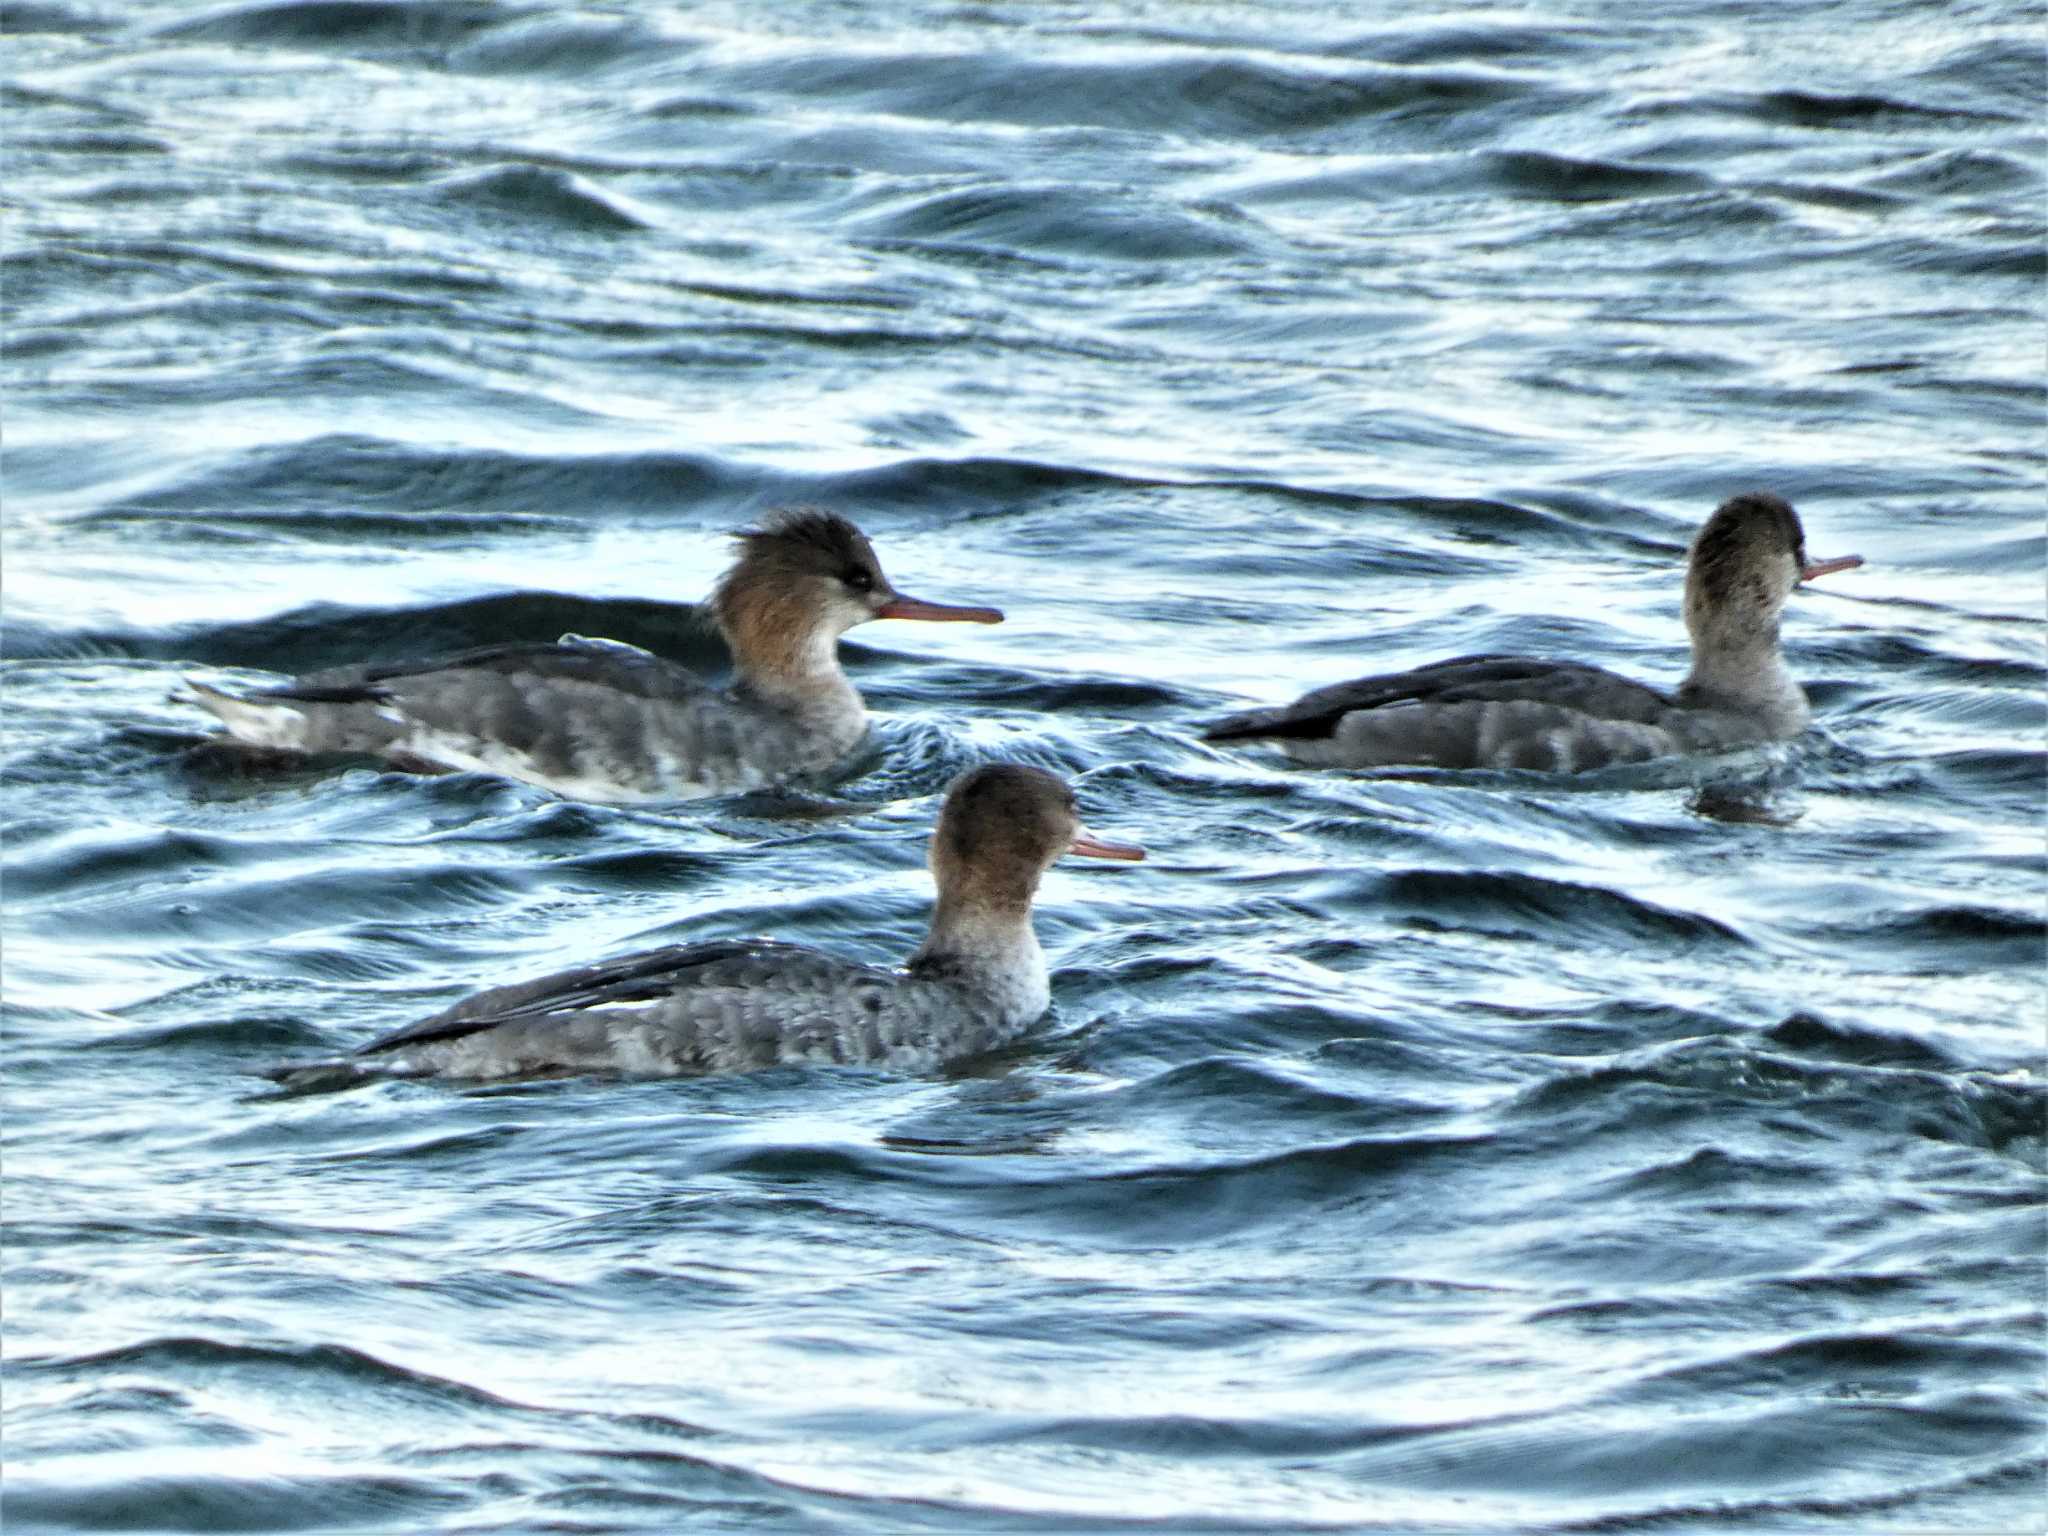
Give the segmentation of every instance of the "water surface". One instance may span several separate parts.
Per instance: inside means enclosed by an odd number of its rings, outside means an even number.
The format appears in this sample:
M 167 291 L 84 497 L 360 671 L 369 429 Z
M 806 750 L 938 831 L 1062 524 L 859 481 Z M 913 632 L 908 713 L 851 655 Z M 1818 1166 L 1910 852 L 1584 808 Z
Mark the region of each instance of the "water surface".
M 493 0 L 42 1 L 7 8 L 6 1513 L 10 1531 L 2023 1530 L 2042 1521 L 2042 9 L 2024 4 L 1422 6 L 922 3 L 636 6 Z M 878 719 L 875 748 L 836 786 L 670 808 L 593 808 L 473 775 L 411 780 L 362 764 L 248 773 L 208 751 L 178 687 L 574 630 L 721 666 L 693 612 L 748 517 L 802 501 L 853 516 L 907 590 L 1007 608 L 1001 628 L 873 626 L 846 647 Z M 264 1066 L 346 1049 L 484 985 L 662 942 L 771 932 L 889 961 L 922 932 L 924 839 L 949 776 L 990 755 L 1034 761 L 1076 780 L 1091 824 L 1149 846 L 1144 867 L 1056 870 L 1039 909 L 1056 1011 L 1022 1047 L 940 1078 L 791 1070 L 745 1079 L 271 1092 Z M 1314 774 L 1198 740 L 1204 716 L 1464 650 L 1555 650 L 1675 682 L 1684 544 L 1715 502 L 1755 486 L 1793 499 L 1815 550 L 1870 561 L 1796 598 L 1786 640 L 1818 724 L 1791 747 L 1590 777 Z

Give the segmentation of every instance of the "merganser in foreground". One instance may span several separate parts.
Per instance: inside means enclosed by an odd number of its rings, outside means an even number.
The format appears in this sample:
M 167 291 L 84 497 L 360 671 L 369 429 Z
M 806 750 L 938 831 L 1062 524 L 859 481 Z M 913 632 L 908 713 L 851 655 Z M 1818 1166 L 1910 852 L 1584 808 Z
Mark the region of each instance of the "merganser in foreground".
M 1103 841 L 1081 824 L 1072 791 L 1051 773 L 1018 764 L 991 764 L 963 772 L 949 789 L 930 845 L 930 866 L 939 890 L 927 937 L 902 969 L 863 964 L 797 944 L 763 941 L 686 943 L 484 992 L 359 1050 L 390 1073 L 469 1079 L 597 1071 L 666 1076 L 748 1071 L 783 1064 L 866 1065 L 916 1072 L 1001 1046 L 1042 1015 L 1050 1001 L 1045 963 L 1031 926 L 1031 903 L 1042 874 L 1062 853 L 1140 861 L 1143 850 Z M 275 1074 L 289 1083 L 321 1068 L 286 1068 Z
M 843 632 L 876 618 L 1000 623 L 999 610 L 928 602 L 899 593 L 884 575 L 866 537 L 849 521 L 820 510 L 779 512 L 737 535 L 741 550 L 708 599 L 710 615 L 732 650 L 735 676 L 729 688 L 717 689 L 675 663 L 623 643 L 568 637 L 556 642 L 500 644 L 436 660 L 321 671 L 282 687 L 236 696 L 194 683 L 193 692 L 243 743 L 310 753 L 369 753 L 409 771 L 484 771 L 592 801 L 662 801 L 745 791 L 822 772 L 840 761 L 864 738 L 867 719 L 862 699 L 841 670 L 835 643 Z
M 1779 612 L 1798 583 L 1862 565 L 1860 555 L 1809 563 L 1801 524 L 1789 504 L 1773 494 L 1754 492 L 1728 499 L 1709 519 L 1692 543 L 1683 611 L 1693 647 L 1692 669 L 1674 694 L 1664 692 L 1593 666 L 1508 655 L 1474 655 L 1317 689 L 1289 706 L 1243 712 L 1218 721 L 1203 733 L 1210 740 L 1272 739 L 1300 763 L 1336 767 L 1423 766 L 1572 772 L 1678 754 L 1710 752 L 1796 736 L 1811 718 L 1806 696 L 1785 668 L 1779 645 Z

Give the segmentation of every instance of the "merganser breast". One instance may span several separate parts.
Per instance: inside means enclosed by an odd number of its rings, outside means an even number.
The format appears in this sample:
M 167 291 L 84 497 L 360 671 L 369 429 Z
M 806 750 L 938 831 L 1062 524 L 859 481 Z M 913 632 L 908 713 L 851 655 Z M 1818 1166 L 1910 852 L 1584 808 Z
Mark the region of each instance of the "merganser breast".
M 733 655 L 733 681 L 717 688 L 675 663 L 624 643 L 567 636 L 556 642 L 491 646 L 430 660 L 325 671 L 270 689 L 235 695 L 194 681 L 191 694 L 224 721 L 232 738 L 257 746 L 309 753 L 367 753 L 409 772 L 484 771 L 594 802 L 664 801 L 743 791 L 825 773 L 848 755 L 867 733 L 867 710 L 838 662 L 837 638 L 858 624 L 884 618 L 996 623 L 999 610 L 928 602 L 898 592 L 883 573 L 867 539 L 849 520 L 818 510 L 778 512 L 739 534 L 739 556 L 719 580 L 706 607 Z
M 1069 786 L 1047 772 L 1022 765 L 993 764 L 966 771 L 949 788 L 930 847 L 937 897 L 925 941 L 900 969 L 868 964 L 793 943 L 770 940 L 715 941 L 672 946 L 488 990 L 360 1049 L 355 1060 L 368 1071 L 483 1079 L 598 1071 L 657 1076 L 742 1072 L 784 1064 L 865 1065 L 917 1072 L 1002 1046 L 1042 1015 L 1050 1002 L 1045 963 L 1031 926 L 1031 903 L 1044 870 L 1064 853 L 1122 861 L 1143 859 L 1142 849 L 1103 840 L 1081 824 Z M 275 1074 L 285 1080 L 315 1069 L 286 1067 Z
M 1861 565 L 1861 556 L 1809 562 L 1799 519 L 1783 498 L 1754 491 L 1728 499 L 1702 527 L 1690 550 L 1684 611 L 1693 649 L 1692 671 L 1675 691 L 1663 691 L 1595 666 L 1499 653 L 1473 655 L 1319 688 L 1289 705 L 1241 712 L 1214 722 L 1203 731 L 1209 741 L 1268 740 L 1305 765 L 1343 767 L 1421 766 L 1571 772 L 1786 739 L 1803 731 L 1810 718 L 1806 697 L 1784 666 L 1779 637 L 1779 611 L 1800 582 Z

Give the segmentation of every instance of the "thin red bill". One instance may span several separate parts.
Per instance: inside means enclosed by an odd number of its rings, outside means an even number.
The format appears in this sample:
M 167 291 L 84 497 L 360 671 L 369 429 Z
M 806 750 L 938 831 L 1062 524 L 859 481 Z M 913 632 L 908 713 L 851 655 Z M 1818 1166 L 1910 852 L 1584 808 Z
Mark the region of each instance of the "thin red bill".
M 968 622 L 990 624 L 1004 622 L 1002 611 L 989 607 L 949 605 L 898 594 L 875 612 L 878 619 L 899 619 L 941 622 Z
M 1849 555 L 1807 564 L 1801 569 L 1799 579 L 1803 582 L 1837 572 L 1860 567 L 1864 562 L 1860 555 Z
M 1075 835 L 1069 847 L 1071 853 L 1089 857 L 1127 861 L 1143 861 L 1147 855 L 1141 847 L 1107 841 L 1083 827 Z

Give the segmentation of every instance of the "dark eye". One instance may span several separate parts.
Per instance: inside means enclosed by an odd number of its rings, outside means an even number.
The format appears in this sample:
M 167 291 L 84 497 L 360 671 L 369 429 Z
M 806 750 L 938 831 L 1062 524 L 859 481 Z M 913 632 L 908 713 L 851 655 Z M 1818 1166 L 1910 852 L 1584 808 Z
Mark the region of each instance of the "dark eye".
M 855 567 L 849 567 L 840 574 L 841 581 L 854 591 L 863 593 L 871 591 L 874 585 L 873 577 L 865 570 Z

